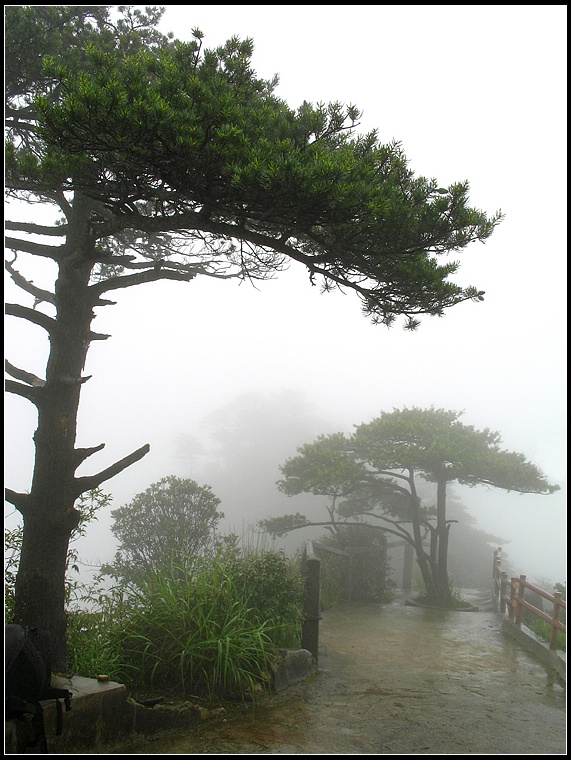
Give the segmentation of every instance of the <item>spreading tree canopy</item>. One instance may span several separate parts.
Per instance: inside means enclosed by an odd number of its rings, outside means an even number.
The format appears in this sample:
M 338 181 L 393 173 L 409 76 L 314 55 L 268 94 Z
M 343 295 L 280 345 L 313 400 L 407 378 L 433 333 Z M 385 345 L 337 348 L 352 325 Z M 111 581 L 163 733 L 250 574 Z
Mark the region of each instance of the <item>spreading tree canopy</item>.
M 279 535 L 312 525 L 328 526 L 333 530 L 365 522 L 375 528 L 400 537 L 413 546 L 428 596 L 432 602 L 447 604 L 451 598 L 447 562 L 451 522 L 446 515 L 447 484 L 455 481 L 468 486 L 485 485 L 526 494 L 551 494 L 560 487 L 550 484 L 537 466 L 527 460 L 523 454 L 502 449 L 500 434 L 487 429 L 479 430 L 460 421 L 461 412 L 432 408 L 406 408 L 383 413 L 371 422 L 357 426 L 352 436 L 337 434 L 319 437 L 316 441 L 298 448 L 298 455 L 287 460 L 280 469 L 285 479 L 278 481 L 278 488 L 290 496 L 307 493 L 329 497 L 329 520 L 315 523 L 299 513 L 262 521 L 262 526 L 271 533 Z M 417 476 L 436 486 L 435 502 L 424 506 L 419 494 Z
M 199 29 L 184 43 L 160 34 L 156 28 L 162 9 L 115 6 L 7 6 L 6 11 L 6 183 L 9 199 L 42 204 L 54 210 L 54 225 L 7 219 L 7 271 L 29 303 L 7 303 L 6 313 L 45 331 L 50 342 L 45 378 L 7 362 L 7 390 L 29 400 L 38 409 L 34 469 L 28 494 L 7 489 L 7 499 L 23 514 L 24 532 L 16 590 L 15 620 L 53 631 L 60 643 L 58 665 L 65 667 L 64 573 L 69 536 L 77 524 L 76 499 L 140 459 L 150 450 L 147 444 L 92 475 L 76 476 L 77 467 L 104 447 L 75 448 L 80 391 L 88 378 L 82 374 L 90 343 L 110 337 L 90 329 L 96 309 L 113 304 L 107 293 L 160 280 L 190 281 L 196 277 L 259 279 L 271 277 L 293 260 L 305 266 L 312 284 L 355 291 L 368 318 L 390 326 L 400 316 L 408 328 L 416 328 L 420 314 L 441 316 L 448 307 L 484 296 L 477 287 L 462 288 L 449 279 L 459 267 L 447 254 L 463 251 L 472 241 L 487 241 L 501 218 L 470 207 L 466 180 L 443 187 L 434 179 L 415 176 L 399 143 L 381 144 L 377 132 L 358 132 L 359 109 L 339 103 L 290 106 L 276 95 L 277 79 L 261 79 L 252 68 L 253 41 L 234 38 L 216 49 L 206 49 Z M 34 283 L 34 262 L 39 257 L 56 264 L 53 288 Z

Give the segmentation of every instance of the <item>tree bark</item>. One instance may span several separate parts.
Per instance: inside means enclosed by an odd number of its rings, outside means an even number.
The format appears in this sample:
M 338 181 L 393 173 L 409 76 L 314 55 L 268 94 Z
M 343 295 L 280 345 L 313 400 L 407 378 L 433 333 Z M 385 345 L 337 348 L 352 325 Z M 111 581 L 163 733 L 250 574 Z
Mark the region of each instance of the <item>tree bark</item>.
M 439 478 L 437 485 L 437 526 L 436 528 L 438 540 L 437 555 L 437 585 L 439 594 L 444 598 L 450 595 L 449 582 L 447 565 L 449 526 L 446 522 L 446 493 L 447 479 Z
M 95 242 L 89 235 L 88 222 L 90 211 L 89 201 L 76 194 L 68 227 L 66 243 L 58 254 L 58 273 L 55 286 L 54 301 L 57 313 L 50 330 L 50 349 L 44 384 L 33 389 L 33 400 L 38 410 L 38 425 L 34 435 L 35 459 L 30 494 L 8 493 L 7 497 L 23 515 L 23 540 L 15 591 L 15 622 L 51 631 L 55 637 L 54 668 L 63 672 L 67 670 L 65 594 L 65 577 L 70 536 L 78 524 L 80 515 L 74 506 L 78 496 L 143 456 L 148 450 L 148 445 L 96 476 L 76 479 L 74 473 L 80 462 L 103 446 L 75 450 L 80 392 L 85 379 L 81 377 L 90 343 L 95 338 L 90 328 L 94 317 L 92 296 L 89 289 Z
M 422 536 L 418 502 L 415 494 L 414 499 L 416 500 L 412 508 L 412 522 L 414 542 L 414 548 L 418 565 L 420 570 L 428 597 L 434 594 L 435 589 L 434 585 L 433 574 L 426 554 L 424 548 Z

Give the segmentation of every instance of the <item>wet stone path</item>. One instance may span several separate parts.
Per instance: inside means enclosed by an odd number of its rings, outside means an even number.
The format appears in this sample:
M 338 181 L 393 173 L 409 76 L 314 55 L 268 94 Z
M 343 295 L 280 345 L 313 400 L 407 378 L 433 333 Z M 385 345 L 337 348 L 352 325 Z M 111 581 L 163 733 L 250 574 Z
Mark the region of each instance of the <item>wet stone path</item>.
M 564 683 L 501 631 L 501 617 L 492 611 L 485 598 L 474 592 L 468 600 L 481 608 L 478 612 L 445 611 L 405 606 L 398 602 L 387 605 L 354 604 L 325 611 L 320 629 L 319 671 L 315 676 L 278 694 L 264 696 L 256 706 L 243 706 L 229 711 L 225 717 L 109 753 L 124 754 L 566 754 L 566 700 Z

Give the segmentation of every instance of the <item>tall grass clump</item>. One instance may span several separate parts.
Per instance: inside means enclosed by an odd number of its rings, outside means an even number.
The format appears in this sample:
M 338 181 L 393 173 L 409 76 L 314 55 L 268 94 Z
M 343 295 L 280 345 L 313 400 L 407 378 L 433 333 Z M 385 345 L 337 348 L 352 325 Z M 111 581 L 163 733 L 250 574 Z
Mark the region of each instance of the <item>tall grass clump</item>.
M 103 576 L 98 574 L 89 585 L 77 584 L 73 600 L 70 599 L 67 611 L 67 642 L 68 664 L 70 670 L 86 677 L 95 677 L 99 674 L 107 674 L 111 680 L 122 681 L 129 670 L 129 663 L 125 658 L 123 643 L 123 632 L 132 610 L 132 601 L 126 589 L 121 584 L 108 590 Z
M 211 561 L 201 560 L 183 567 L 175 565 L 159 576 L 150 576 L 140 588 L 131 592 L 130 610 L 124 621 L 121 636 L 121 658 L 125 669 L 124 680 L 134 687 L 167 689 L 184 695 L 239 697 L 268 683 L 272 660 L 278 648 L 295 639 L 301 626 L 302 579 L 296 577 L 285 555 L 271 553 L 221 556 Z
M 100 674 L 108 674 L 112 681 L 119 679 L 128 667 L 123 660 L 122 649 L 118 636 L 112 635 L 109 622 L 103 612 L 94 612 L 83 610 L 75 610 L 68 614 L 67 640 L 68 650 L 68 664 L 71 671 L 93 678 Z

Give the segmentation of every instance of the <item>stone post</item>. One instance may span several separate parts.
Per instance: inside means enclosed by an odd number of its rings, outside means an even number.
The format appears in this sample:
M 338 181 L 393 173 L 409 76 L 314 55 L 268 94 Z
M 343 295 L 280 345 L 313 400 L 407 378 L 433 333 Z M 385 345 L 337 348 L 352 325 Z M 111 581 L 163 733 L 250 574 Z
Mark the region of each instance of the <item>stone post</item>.
M 304 602 L 301 644 L 302 648 L 308 650 L 318 663 L 319 628 L 320 612 L 320 560 L 313 552 L 313 545 L 309 541 L 304 549 L 302 570 L 305 577 L 305 597 Z

